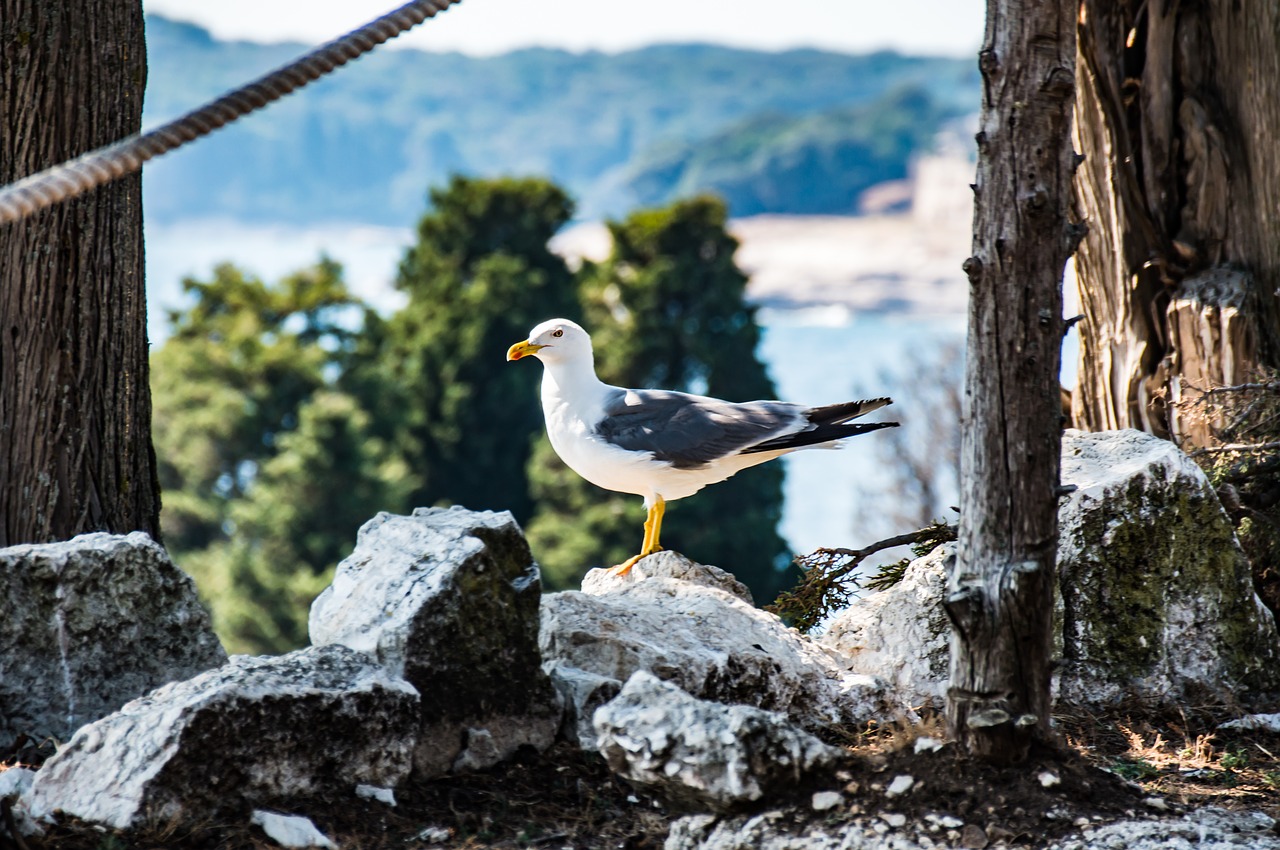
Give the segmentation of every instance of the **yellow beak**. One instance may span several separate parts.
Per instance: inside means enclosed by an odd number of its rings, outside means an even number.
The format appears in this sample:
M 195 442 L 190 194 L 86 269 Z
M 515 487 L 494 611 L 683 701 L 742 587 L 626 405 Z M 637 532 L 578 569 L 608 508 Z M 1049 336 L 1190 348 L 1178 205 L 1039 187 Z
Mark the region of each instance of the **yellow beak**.
M 541 349 L 548 346 L 536 344 L 527 341 L 522 341 L 513 345 L 508 349 L 506 359 L 509 361 L 514 361 L 526 356 L 534 354 Z

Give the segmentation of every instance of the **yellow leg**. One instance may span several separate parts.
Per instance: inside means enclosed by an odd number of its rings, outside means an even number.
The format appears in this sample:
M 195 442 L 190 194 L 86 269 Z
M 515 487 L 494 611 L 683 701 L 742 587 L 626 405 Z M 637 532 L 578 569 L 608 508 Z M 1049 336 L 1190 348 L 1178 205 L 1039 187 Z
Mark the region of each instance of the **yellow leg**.
M 661 550 L 659 539 L 662 522 L 665 512 L 665 500 L 658 496 L 656 502 L 650 510 L 648 519 L 646 523 L 646 539 L 641 553 L 648 555 Z
M 649 507 L 644 525 L 644 539 L 642 543 L 641 552 L 621 564 L 610 569 L 610 574 L 619 576 L 627 574 L 638 561 L 647 556 L 661 550 L 659 539 L 662 521 L 665 511 L 665 500 L 658 496 L 653 505 Z

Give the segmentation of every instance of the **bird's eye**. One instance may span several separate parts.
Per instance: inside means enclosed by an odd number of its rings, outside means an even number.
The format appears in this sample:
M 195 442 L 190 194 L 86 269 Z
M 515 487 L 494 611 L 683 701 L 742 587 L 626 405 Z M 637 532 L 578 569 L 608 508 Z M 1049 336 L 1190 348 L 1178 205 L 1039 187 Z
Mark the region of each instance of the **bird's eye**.
M 563 329 L 557 329 L 552 333 L 552 337 L 558 338 L 563 337 L 564 333 Z

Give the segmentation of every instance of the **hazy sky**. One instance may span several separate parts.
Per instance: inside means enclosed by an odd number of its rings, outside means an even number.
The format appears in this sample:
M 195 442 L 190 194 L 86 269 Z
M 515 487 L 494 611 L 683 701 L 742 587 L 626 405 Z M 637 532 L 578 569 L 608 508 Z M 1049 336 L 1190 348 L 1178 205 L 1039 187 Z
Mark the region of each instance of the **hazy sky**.
M 432 50 L 458 50 L 474 54 L 489 54 L 535 45 L 614 51 L 657 42 L 701 41 L 767 49 L 807 46 L 854 52 L 890 47 L 905 52 L 959 56 L 976 54 L 983 31 L 985 2 L 979 0 L 664 0 L 466 0 L 392 43 Z M 404 0 L 143 0 L 146 10 L 203 25 L 219 37 L 260 41 L 294 40 L 317 43 L 336 37 L 400 5 Z

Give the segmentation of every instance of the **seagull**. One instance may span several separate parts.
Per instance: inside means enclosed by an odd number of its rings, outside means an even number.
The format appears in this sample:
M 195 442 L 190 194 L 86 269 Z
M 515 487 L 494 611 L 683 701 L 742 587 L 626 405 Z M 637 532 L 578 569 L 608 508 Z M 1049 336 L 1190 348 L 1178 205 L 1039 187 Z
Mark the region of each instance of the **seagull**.
M 639 560 L 662 549 L 659 540 L 666 502 L 687 497 L 742 470 L 804 448 L 835 448 L 842 439 L 899 424 L 895 422 L 853 424 L 849 421 L 892 403 L 890 398 L 876 398 L 811 408 L 789 402 L 766 400 L 737 403 L 675 391 L 619 388 L 604 383 L 596 376 L 590 335 L 573 321 L 561 318 L 546 321 L 533 328 L 527 340 L 513 344 L 506 353 L 509 362 L 533 355 L 544 363 L 541 398 L 549 441 L 561 459 L 577 474 L 601 488 L 643 497 L 647 513 L 641 552 L 611 570 L 614 575 L 625 575 Z

